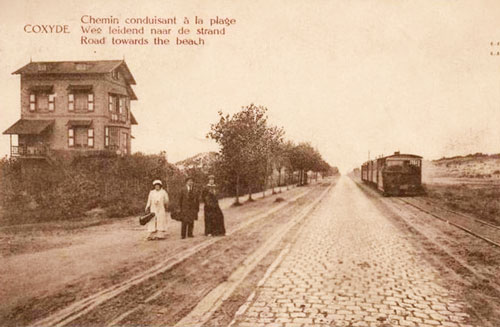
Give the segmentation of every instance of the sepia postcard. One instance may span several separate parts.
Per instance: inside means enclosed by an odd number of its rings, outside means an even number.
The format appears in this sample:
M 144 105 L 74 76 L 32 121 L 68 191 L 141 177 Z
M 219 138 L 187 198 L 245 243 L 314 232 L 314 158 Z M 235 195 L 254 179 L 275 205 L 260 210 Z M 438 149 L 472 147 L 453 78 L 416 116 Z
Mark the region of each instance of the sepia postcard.
M 405 326 L 500 327 L 500 2 L 496 0 L 277 0 L 273 1 L 129 0 L 0 0 L 0 282 L 0 326 L 69 327 L 203 326 L 258 327 L 354 326 L 379 327 Z

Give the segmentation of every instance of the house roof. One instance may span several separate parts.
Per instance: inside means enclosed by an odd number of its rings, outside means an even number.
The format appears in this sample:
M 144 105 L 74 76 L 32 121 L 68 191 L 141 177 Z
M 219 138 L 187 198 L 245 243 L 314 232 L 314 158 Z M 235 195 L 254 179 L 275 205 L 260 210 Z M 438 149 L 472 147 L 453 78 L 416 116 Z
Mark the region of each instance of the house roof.
M 138 123 L 134 115 L 130 112 L 130 117 L 132 126 L 133 125 L 138 125 Z
M 129 94 L 131 100 L 138 100 L 138 99 L 135 93 L 132 88 L 128 85 L 127 86 L 127 90 Z
M 126 81 L 130 84 L 134 85 L 137 84 L 124 60 L 98 60 L 96 61 L 63 61 L 31 62 L 12 73 L 13 74 L 92 74 L 109 73 L 116 69 L 120 69 L 120 71 L 123 75 Z M 87 69 L 82 70 L 77 68 L 77 64 L 83 64 L 87 65 Z M 44 70 L 39 68 L 44 65 Z
M 48 128 L 54 124 L 54 120 L 34 120 L 20 119 L 14 124 L 2 133 L 5 134 L 30 135 L 37 135 L 42 133 Z

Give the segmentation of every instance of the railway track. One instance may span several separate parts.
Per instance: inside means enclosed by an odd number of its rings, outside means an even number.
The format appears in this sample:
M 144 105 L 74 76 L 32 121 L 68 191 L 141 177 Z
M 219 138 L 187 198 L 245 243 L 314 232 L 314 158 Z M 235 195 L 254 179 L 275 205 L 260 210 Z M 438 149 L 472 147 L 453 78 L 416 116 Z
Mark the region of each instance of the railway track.
M 421 203 L 418 199 L 412 198 L 396 198 L 396 199 L 433 217 L 449 224 L 464 231 L 469 234 L 490 244 L 500 248 L 500 227 L 489 223 L 485 221 L 449 210 L 442 208 L 428 208 Z M 442 216 L 439 211 L 448 212 L 445 218 L 443 214 Z
M 392 211 L 397 224 L 403 228 L 407 228 L 418 239 L 419 247 L 429 254 L 430 260 L 452 276 L 463 285 L 465 292 L 469 293 L 471 298 L 480 298 L 486 302 L 497 303 L 500 296 L 500 287 L 495 268 L 486 264 L 477 264 L 469 259 L 467 250 L 463 252 L 459 248 L 471 247 L 472 251 L 478 251 L 478 247 L 482 248 L 479 253 L 491 252 L 498 249 L 497 245 L 490 242 L 499 243 L 500 234 L 498 226 L 483 221 L 473 217 L 458 213 L 442 208 L 431 200 L 414 197 L 409 198 L 387 197 L 382 197 L 379 192 L 355 179 L 356 183 L 368 196 L 372 198 L 380 209 Z M 471 304 L 469 308 L 481 322 L 481 326 L 494 327 L 482 314 L 484 305 Z M 456 239 L 457 235 L 450 236 L 447 232 L 453 229 L 470 234 L 470 239 Z M 428 226 L 429 220 L 434 220 L 453 227 L 443 228 L 437 226 Z M 492 307 L 486 306 L 486 310 Z M 428 219 L 421 219 L 428 216 Z
M 116 297 L 130 289 L 132 287 L 141 284 L 154 277 L 169 270 L 209 246 L 223 239 L 221 238 L 210 238 L 203 242 L 188 249 L 167 258 L 160 263 L 145 271 L 129 279 L 93 294 L 81 300 L 74 303 L 69 306 L 31 324 L 32 327 L 45 326 L 62 327 L 70 324 L 79 318 L 94 310 L 102 304 Z M 290 203 L 299 199 L 311 192 L 312 189 L 308 189 L 280 204 L 270 210 L 245 221 L 226 233 L 229 236 L 282 209 Z M 151 296 L 154 298 L 155 294 Z
M 447 258 L 447 265 L 443 268 L 451 272 L 465 284 L 474 289 L 479 285 L 484 285 L 489 290 L 488 294 L 482 293 L 481 296 L 484 300 L 495 302 L 500 298 L 500 283 L 493 276 L 486 274 L 484 270 L 469 263 L 468 260 L 463 258 L 458 255 L 438 238 L 430 236 L 422 227 L 406 218 L 402 215 L 399 215 L 405 224 L 430 242 L 434 245 L 433 254 L 437 250 L 441 257 Z M 424 208 L 422 204 L 412 203 L 419 201 L 414 198 L 386 198 L 384 202 L 390 202 L 401 205 L 401 203 L 429 216 L 444 222 L 457 228 L 476 238 L 496 247 L 500 246 L 496 240 L 494 241 L 480 234 L 480 231 L 470 229 L 474 227 L 466 227 L 459 223 L 446 218 L 431 210 Z M 477 317 L 481 320 L 485 327 L 494 327 L 483 318 L 476 308 L 470 308 Z M 495 231 L 497 237 L 499 237 L 498 228 L 494 224 L 491 228 L 489 223 L 483 226 L 488 226 L 487 232 Z M 475 218 L 465 216 L 464 219 L 468 219 L 469 223 L 474 222 L 476 226 L 475 228 L 479 228 L 482 224 L 474 221 Z

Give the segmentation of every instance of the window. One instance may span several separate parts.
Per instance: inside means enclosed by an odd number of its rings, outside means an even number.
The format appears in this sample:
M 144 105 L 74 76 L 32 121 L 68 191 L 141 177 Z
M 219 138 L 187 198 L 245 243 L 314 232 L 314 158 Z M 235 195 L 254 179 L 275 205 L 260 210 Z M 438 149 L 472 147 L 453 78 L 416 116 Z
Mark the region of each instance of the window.
M 119 99 L 119 110 L 120 116 L 123 112 L 124 108 L 124 99 L 125 98 L 121 97 Z
M 410 165 L 418 167 L 420 167 L 420 160 L 410 160 Z
M 36 93 L 30 93 L 29 100 L 29 108 L 30 112 L 38 111 L 45 112 L 49 111 L 51 112 L 55 110 L 55 94 L 42 93 L 38 93 L 34 92 Z
M 115 150 L 119 149 L 120 143 L 120 127 L 106 126 L 105 129 L 105 147 L 111 150 Z
M 47 69 L 47 65 L 45 64 L 38 64 L 38 71 L 46 71 Z
M 120 79 L 119 78 L 119 74 L 118 70 L 114 69 L 116 70 L 113 70 L 111 74 L 112 74 L 112 78 L 116 80 Z
M 54 111 L 55 109 L 55 96 L 54 94 L 50 94 L 48 98 L 48 107 L 49 111 Z
M 130 103 L 128 98 L 126 98 L 125 105 L 125 111 L 126 121 L 127 121 L 131 118 L 129 117 L 130 115 L 130 111 L 129 109 Z
M 88 95 L 84 93 L 77 93 L 75 94 L 74 95 L 74 110 L 79 112 L 86 111 L 84 112 L 88 111 Z
M 91 93 L 90 92 L 87 96 L 87 107 L 88 111 L 94 111 L 94 95 Z
M 85 63 L 77 63 L 76 66 L 76 70 L 81 71 L 87 70 L 89 67 L 89 65 Z
M 30 94 L 30 111 L 35 111 L 36 109 L 36 95 L 34 94 Z
M 121 152 L 122 150 L 123 154 L 127 154 L 128 152 L 128 144 L 129 140 L 128 135 L 127 133 L 122 133 L 121 146 Z
M 36 97 L 36 109 L 41 111 L 45 111 L 48 110 L 49 105 L 48 96 L 49 95 L 39 94 Z
M 109 101 L 108 108 L 109 106 L 109 111 L 111 114 L 111 120 L 114 121 L 118 121 L 118 109 L 120 108 L 121 104 L 121 103 L 118 96 L 110 94 L 109 97 Z
M 387 160 L 386 163 L 386 165 L 391 167 L 394 166 L 402 166 L 403 162 L 404 161 L 398 160 Z
M 87 131 L 87 143 L 88 147 L 94 147 L 94 132 L 93 128 L 89 128 Z
M 68 110 L 71 111 L 85 112 L 88 111 L 94 111 L 94 95 L 91 93 L 71 93 L 69 94 L 68 95 Z
M 119 100 L 119 109 L 120 121 L 122 122 L 126 122 L 126 114 L 125 103 L 126 99 L 124 97 L 120 97 Z
M 68 110 L 70 111 L 74 111 L 74 94 L 70 94 L 72 93 L 68 94 Z
M 105 146 L 108 147 L 109 145 L 109 127 L 105 127 Z
M 74 130 L 73 128 L 69 128 L 68 131 L 68 145 L 69 147 L 73 147 L 75 143 L 74 142 Z

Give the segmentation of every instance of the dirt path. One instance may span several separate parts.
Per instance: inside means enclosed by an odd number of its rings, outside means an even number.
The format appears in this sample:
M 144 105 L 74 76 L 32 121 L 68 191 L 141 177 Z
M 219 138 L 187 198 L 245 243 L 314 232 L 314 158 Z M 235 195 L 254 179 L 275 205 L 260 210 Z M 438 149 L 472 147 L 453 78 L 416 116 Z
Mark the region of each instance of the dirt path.
M 33 245 L 34 252 L 3 257 L 0 269 L 0 298 L 9 299 L 0 303 L 0 321 L 22 322 L 31 321 L 59 308 L 146 270 L 173 253 L 185 250 L 204 241 L 202 216 L 195 225 L 195 239 L 180 240 L 180 223 L 171 220 L 169 234 L 166 241 L 145 242 L 146 232 L 137 223 L 135 218 L 124 219 L 114 223 L 81 229 L 22 233 L 16 236 L 27 242 L 35 242 L 39 239 L 52 245 L 49 249 L 41 251 Z M 222 200 L 226 221 L 226 228 L 230 230 L 246 219 L 264 212 L 275 206 L 276 196 L 271 196 L 264 198 L 256 197 L 258 201 L 239 207 L 229 207 L 231 200 Z M 294 188 L 287 192 L 280 193 L 279 196 L 288 199 L 305 192 L 306 188 Z M 51 304 L 38 308 L 36 303 L 41 300 Z M 36 237 L 30 236 L 34 233 L 38 233 Z

